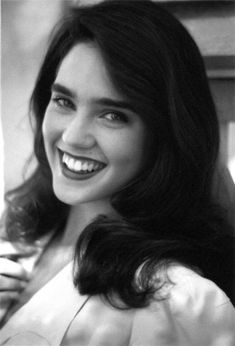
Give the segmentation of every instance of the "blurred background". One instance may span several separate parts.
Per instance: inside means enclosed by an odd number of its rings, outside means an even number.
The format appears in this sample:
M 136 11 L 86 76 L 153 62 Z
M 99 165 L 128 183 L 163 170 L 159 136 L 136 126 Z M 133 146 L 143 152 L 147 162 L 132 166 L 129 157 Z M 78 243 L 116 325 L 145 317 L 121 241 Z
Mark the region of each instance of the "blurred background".
M 3 207 L 3 191 L 15 186 L 21 182 L 23 177 L 23 167 L 32 150 L 32 134 L 28 117 L 28 103 L 38 70 L 46 49 L 50 32 L 55 23 L 70 6 L 99 2 L 94 0 L 1 0 L 2 51 L 1 64 L 2 88 L 2 107 L 1 112 L 2 134 L 0 138 L 1 161 L 0 174 L 0 213 Z M 215 100 L 219 118 L 221 131 L 221 159 L 230 172 L 231 178 L 235 179 L 235 5 L 234 1 L 220 0 L 201 0 L 196 1 L 192 0 L 155 0 L 177 16 L 189 30 L 199 46 L 203 55 L 212 92 Z

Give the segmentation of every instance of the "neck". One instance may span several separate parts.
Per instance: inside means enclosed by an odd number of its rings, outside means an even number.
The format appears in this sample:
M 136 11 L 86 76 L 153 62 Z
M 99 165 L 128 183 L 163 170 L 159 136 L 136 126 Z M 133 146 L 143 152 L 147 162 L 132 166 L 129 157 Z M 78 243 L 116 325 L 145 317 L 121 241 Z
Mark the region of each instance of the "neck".
M 114 210 L 108 201 L 95 201 L 74 206 L 71 207 L 64 234 L 63 239 L 63 243 L 66 245 L 74 245 L 77 240 L 80 234 L 86 226 L 94 220 L 97 216 L 101 215 L 105 215 L 113 218 L 117 218 L 118 216 L 117 212 Z

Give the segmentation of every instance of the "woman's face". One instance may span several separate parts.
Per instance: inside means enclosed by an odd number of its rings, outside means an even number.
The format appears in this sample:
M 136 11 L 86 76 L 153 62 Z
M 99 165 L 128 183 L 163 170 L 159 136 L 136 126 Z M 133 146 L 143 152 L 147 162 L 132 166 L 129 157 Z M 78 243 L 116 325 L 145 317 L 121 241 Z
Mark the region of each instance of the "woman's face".
M 52 88 L 51 98 L 45 113 L 43 124 L 43 135 L 46 152 L 53 178 L 53 186 L 56 196 L 65 203 L 72 205 L 94 201 L 103 200 L 107 201 L 113 194 L 117 192 L 133 179 L 143 168 L 145 155 L 146 130 L 144 123 L 122 96 L 115 89 L 109 77 L 104 61 L 98 48 L 95 43 L 80 43 L 73 47 L 62 62 Z

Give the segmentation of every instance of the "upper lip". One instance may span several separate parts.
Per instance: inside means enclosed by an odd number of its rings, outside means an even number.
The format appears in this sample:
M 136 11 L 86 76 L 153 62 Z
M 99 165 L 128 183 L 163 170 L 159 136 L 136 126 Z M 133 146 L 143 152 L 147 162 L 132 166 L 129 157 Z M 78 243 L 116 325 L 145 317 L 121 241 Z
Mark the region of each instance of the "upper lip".
M 61 150 L 63 149 L 58 149 L 61 154 L 65 154 L 64 153 L 68 155 L 77 160 L 83 160 L 93 162 L 99 163 L 100 165 L 100 163 L 104 165 L 108 165 L 105 162 L 92 158 L 84 156 L 80 156 L 80 155 L 78 156 L 70 153 L 66 151 Z

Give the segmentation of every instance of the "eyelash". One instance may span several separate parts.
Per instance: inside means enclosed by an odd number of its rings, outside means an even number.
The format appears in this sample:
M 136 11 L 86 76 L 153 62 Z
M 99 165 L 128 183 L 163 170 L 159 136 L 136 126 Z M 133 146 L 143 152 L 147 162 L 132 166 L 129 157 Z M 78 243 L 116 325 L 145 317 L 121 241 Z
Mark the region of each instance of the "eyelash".
M 128 122 L 128 118 L 124 113 L 116 111 L 106 111 L 101 117 L 106 119 L 110 122 L 121 122 L 126 123 Z M 73 103 L 68 99 L 64 97 L 60 96 L 55 96 L 51 98 L 51 99 L 54 104 L 60 108 L 63 108 L 75 110 L 75 107 Z M 111 115 L 115 117 L 115 119 L 109 119 L 108 120 L 107 115 Z
M 60 107 L 61 108 L 66 108 L 73 109 L 74 111 L 75 107 L 74 105 L 69 99 L 59 96 L 55 96 L 51 98 L 52 102 L 56 104 L 56 106 Z
M 128 118 L 127 117 L 124 113 L 113 111 L 112 112 L 108 112 L 103 115 L 104 119 L 105 117 L 108 121 L 113 122 L 123 122 L 127 123 L 128 122 Z M 111 115 L 115 117 L 115 119 L 111 118 L 113 119 L 107 119 L 107 114 L 108 115 Z

